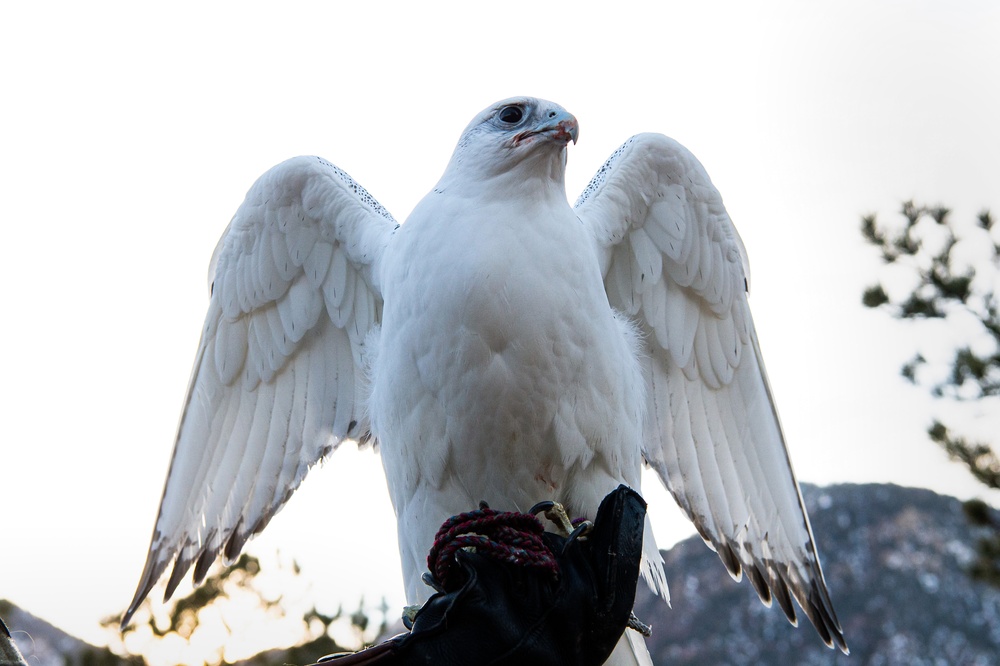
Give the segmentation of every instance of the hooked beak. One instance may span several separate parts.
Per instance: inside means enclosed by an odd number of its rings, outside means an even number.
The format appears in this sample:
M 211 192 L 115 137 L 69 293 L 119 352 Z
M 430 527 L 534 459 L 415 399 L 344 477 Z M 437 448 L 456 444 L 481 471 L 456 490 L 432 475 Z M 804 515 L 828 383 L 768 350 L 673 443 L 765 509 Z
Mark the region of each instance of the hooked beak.
M 578 141 L 579 127 L 577 119 L 571 114 L 564 111 L 557 113 L 554 117 L 550 118 L 548 123 L 538 131 L 550 133 L 556 138 L 564 141 L 568 143 L 571 139 L 574 144 Z
M 515 136 L 514 142 L 518 143 L 537 135 L 546 135 L 564 143 L 571 141 L 575 144 L 578 139 L 579 132 L 577 119 L 571 114 L 565 111 L 552 111 L 550 115 L 542 125 L 534 129 L 523 132 Z

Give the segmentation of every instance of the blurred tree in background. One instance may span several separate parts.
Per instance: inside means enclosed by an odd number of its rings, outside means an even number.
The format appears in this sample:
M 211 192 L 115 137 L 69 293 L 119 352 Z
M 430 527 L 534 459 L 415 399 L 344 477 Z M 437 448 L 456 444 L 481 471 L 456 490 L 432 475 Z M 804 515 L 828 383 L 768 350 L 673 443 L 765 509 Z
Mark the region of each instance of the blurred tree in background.
M 928 320 L 941 320 L 962 337 L 951 350 L 943 372 L 928 368 L 928 357 L 936 350 L 922 349 L 900 370 L 907 381 L 927 388 L 934 397 L 957 403 L 977 402 L 983 404 L 1000 396 L 1000 304 L 996 298 L 1000 283 L 1000 244 L 992 215 L 987 211 L 980 212 L 975 224 L 960 225 L 952 221 L 947 208 L 920 206 L 909 200 L 902 205 L 902 224 L 882 225 L 873 214 L 862 218 L 862 233 L 866 241 L 880 250 L 885 267 L 881 282 L 866 289 L 861 300 L 866 307 L 883 309 L 896 319 L 920 321 L 926 327 Z M 989 489 L 1000 489 L 1000 461 L 990 441 L 975 441 L 935 418 L 927 428 L 928 436 L 954 460 L 961 462 L 979 482 Z M 988 505 L 978 499 L 964 503 L 968 519 L 991 531 L 978 545 L 978 558 L 972 566 L 971 574 L 1000 587 L 1000 524 Z
M 373 627 L 363 597 L 354 613 L 345 614 L 341 606 L 333 615 L 323 614 L 313 605 L 303 612 L 302 597 L 295 601 L 286 598 L 285 591 L 307 588 L 297 564 L 272 566 L 263 576 L 260 560 L 244 553 L 234 565 L 219 567 L 188 594 L 165 608 L 146 599 L 127 628 L 119 634 L 119 616 L 107 617 L 101 624 L 110 632 L 112 649 L 119 654 L 141 654 L 148 661 L 161 661 L 166 653 L 172 664 L 202 662 L 214 666 L 233 662 L 254 665 L 311 663 L 328 654 L 359 649 L 386 630 L 388 607 L 384 600 L 378 608 L 382 615 L 382 625 Z M 253 639 L 273 642 L 255 648 L 257 654 L 245 655 L 247 635 L 244 627 L 275 629 L 274 636 L 260 629 L 249 631 Z M 284 593 L 271 593 L 268 589 L 281 589 Z M 334 633 L 346 644 L 339 644 Z

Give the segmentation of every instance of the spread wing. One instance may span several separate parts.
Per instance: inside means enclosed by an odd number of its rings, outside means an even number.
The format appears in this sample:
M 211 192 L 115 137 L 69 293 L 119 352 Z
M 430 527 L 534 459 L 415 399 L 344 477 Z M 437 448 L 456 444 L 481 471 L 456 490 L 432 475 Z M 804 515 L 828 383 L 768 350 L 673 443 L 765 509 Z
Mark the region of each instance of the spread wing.
M 765 605 L 776 599 L 790 621 L 796 624 L 795 598 L 827 644 L 847 648 L 827 591 L 801 495 L 791 467 L 747 302 L 748 266 L 742 242 L 704 168 L 686 148 L 662 135 L 645 134 L 632 137 L 607 161 L 575 204 L 579 218 L 593 231 L 599 250 L 610 305 L 634 318 L 643 332 L 646 353 L 642 361 L 647 395 L 644 455 L 709 545 L 716 550 L 731 575 L 738 580 L 745 571 Z
M 366 335 L 380 321 L 382 306 L 376 265 L 397 224 L 390 215 L 343 171 L 316 157 L 297 157 L 272 168 L 253 185 L 217 246 L 210 271 L 211 298 L 145 567 L 133 600 L 122 621 L 123 627 L 168 566 L 174 565 L 165 591 L 168 598 L 191 565 L 198 583 L 220 554 L 233 560 L 250 537 L 260 532 L 296 489 L 309 469 L 345 439 L 365 440 L 369 433 L 363 409 L 362 378 Z

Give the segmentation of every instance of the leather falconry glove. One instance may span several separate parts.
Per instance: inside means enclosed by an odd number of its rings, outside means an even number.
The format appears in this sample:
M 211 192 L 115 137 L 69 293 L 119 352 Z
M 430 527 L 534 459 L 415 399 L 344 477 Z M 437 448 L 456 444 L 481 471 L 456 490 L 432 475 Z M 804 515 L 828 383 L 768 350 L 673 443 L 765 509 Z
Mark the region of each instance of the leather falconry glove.
M 595 666 L 605 663 L 632 617 L 632 626 L 640 625 L 631 614 L 639 575 L 646 504 L 639 494 L 623 485 L 603 499 L 593 524 L 583 522 L 566 537 L 545 531 L 533 513 L 552 506 L 552 502 L 539 505 L 529 514 L 498 512 L 487 507 L 451 518 L 441 527 L 428 559 L 431 573 L 424 578 L 438 590 L 417 612 L 409 632 L 354 654 L 326 656 L 319 662 L 327 666 L 408 666 L 420 664 L 451 665 L 486 664 L 498 666 L 552 665 Z

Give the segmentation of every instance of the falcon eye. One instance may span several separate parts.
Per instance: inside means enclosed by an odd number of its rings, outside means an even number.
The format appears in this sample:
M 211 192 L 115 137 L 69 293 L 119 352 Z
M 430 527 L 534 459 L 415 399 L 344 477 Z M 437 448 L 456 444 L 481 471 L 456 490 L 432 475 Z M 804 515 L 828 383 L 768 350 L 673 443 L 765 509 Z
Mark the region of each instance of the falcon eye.
M 501 110 L 498 116 L 501 121 L 510 124 L 517 124 L 523 117 L 523 111 L 521 107 L 517 106 L 507 106 Z

